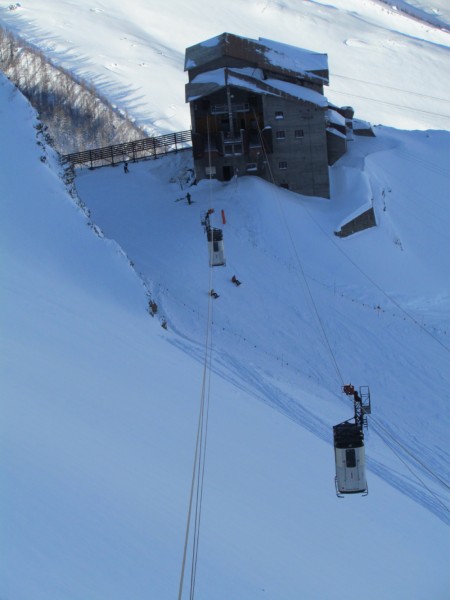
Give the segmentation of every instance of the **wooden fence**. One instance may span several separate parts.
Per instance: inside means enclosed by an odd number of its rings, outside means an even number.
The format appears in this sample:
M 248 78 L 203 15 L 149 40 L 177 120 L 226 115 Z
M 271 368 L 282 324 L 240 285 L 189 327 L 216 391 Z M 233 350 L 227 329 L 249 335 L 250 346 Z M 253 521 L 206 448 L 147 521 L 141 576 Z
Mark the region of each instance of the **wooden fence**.
M 93 168 L 149 158 L 157 158 L 158 156 L 186 149 L 192 147 L 192 139 L 191 130 L 168 134 L 156 137 L 146 138 L 130 142 L 68 154 L 62 157 L 63 162 L 69 163 L 74 167 L 81 167 L 85 166 Z

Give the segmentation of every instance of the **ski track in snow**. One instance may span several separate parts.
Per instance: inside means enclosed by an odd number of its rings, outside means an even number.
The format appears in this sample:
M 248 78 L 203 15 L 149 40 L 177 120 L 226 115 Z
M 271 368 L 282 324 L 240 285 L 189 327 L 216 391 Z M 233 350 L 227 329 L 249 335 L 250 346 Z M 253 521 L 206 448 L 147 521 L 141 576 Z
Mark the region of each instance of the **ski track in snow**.
M 224 455 L 211 444 L 220 465 L 216 473 L 215 484 L 222 482 L 226 468 L 230 468 L 229 490 L 208 485 L 208 497 L 217 501 L 205 506 L 205 516 L 218 534 L 211 544 L 206 527 L 202 543 L 212 554 L 201 564 L 205 572 L 223 569 L 222 598 L 243 597 L 245 593 L 226 595 L 223 591 L 230 573 L 239 582 L 239 569 L 253 570 L 249 580 L 258 586 L 246 597 L 259 598 L 263 590 L 274 597 L 280 596 L 275 571 L 292 586 L 283 597 L 295 598 L 298 591 L 298 566 L 314 570 L 316 560 L 318 577 L 346 586 L 350 578 L 363 585 L 369 582 L 369 598 L 409 599 L 444 598 L 449 586 L 445 569 L 421 571 L 423 562 L 443 564 L 441 545 L 430 546 L 433 539 L 421 525 L 427 523 L 434 536 L 442 533 L 442 523 L 449 525 L 449 495 L 444 484 L 432 477 L 431 471 L 443 478 L 447 477 L 449 461 L 448 442 L 444 427 L 449 418 L 446 397 L 448 380 L 440 351 L 422 330 L 428 329 L 448 347 L 448 287 L 440 249 L 448 246 L 448 206 L 434 197 L 448 181 L 448 168 L 442 158 L 449 149 L 440 138 L 442 132 L 391 132 L 387 136 L 380 130 L 379 139 L 358 141 L 359 152 L 350 151 L 337 166 L 342 176 L 336 176 L 338 192 L 332 201 L 337 210 L 329 210 L 330 205 L 307 199 L 296 200 L 280 191 L 287 206 L 299 204 L 306 209 L 297 230 L 298 240 L 312 248 L 307 276 L 331 337 L 333 346 L 345 364 L 345 370 L 371 385 L 374 406 L 372 423 L 370 416 L 366 447 L 368 471 L 378 476 L 369 479 L 369 485 L 375 493 L 364 502 L 335 502 L 333 480 L 322 475 L 333 463 L 331 424 L 339 422 L 334 415 L 344 413 L 343 420 L 351 416 L 351 406 L 335 393 L 336 381 L 309 315 L 305 315 L 307 302 L 290 299 L 300 290 L 289 281 L 296 270 L 295 262 L 281 249 L 283 236 L 274 225 L 273 214 L 267 210 L 268 189 L 257 185 L 245 197 L 246 183 L 239 184 L 245 190 L 240 198 L 240 187 L 215 186 L 219 202 L 237 203 L 236 213 L 232 214 L 226 240 L 226 251 L 230 254 L 229 267 L 244 279 L 242 304 L 227 298 L 228 289 L 223 292 L 224 311 L 217 310 L 217 329 L 214 333 L 212 369 L 213 375 L 212 389 L 220 400 L 230 401 L 235 410 L 240 408 L 232 397 L 235 389 L 244 408 L 249 408 L 241 433 L 238 422 L 220 432 L 222 442 L 238 432 L 242 435 L 233 459 L 246 461 L 254 451 L 264 468 L 243 470 L 237 484 L 230 455 Z M 188 487 L 188 469 L 191 465 L 190 443 L 195 427 L 196 389 L 192 367 L 204 364 L 205 296 L 202 280 L 189 277 L 207 266 L 202 253 L 199 261 L 198 219 L 185 211 L 180 217 L 171 209 L 173 197 L 181 192 L 170 184 L 163 160 L 152 166 L 161 174 L 157 182 L 149 167 L 141 186 L 133 187 L 133 173 L 125 184 L 117 178 L 119 169 L 106 171 L 104 181 L 100 172 L 93 174 L 92 185 L 93 203 L 104 200 L 107 215 L 120 222 L 120 231 L 111 231 L 111 219 L 102 228 L 101 235 L 107 236 L 103 249 L 110 246 L 104 257 L 98 246 L 88 248 L 91 240 L 69 225 L 68 214 L 59 215 L 61 191 L 55 192 L 44 179 L 30 178 L 36 188 L 20 187 L 13 160 L 5 173 L 11 173 L 11 194 L 5 198 L 5 203 L 16 196 L 16 188 L 23 194 L 19 198 L 28 211 L 20 214 L 22 204 L 12 201 L 10 208 L 15 218 L 11 257 L 12 271 L 17 257 L 21 258 L 31 278 L 35 276 L 42 287 L 27 291 L 25 283 L 16 300 L 18 305 L 16 327 L 10 337 L 14 351 L 18 331 L 23 335 L 23 347 L 16 348 L 37 365 L 26 364 L 23 358 L 17 356 L 17 380 L 9 373 L 9 398 L 14 397 L 18 383 L 36 415 L 22 415 L 11 407 L 16 419 L 10 433 L 17 444 L 17 471 L 13 473 L 7 465 L 5 472 L 20 483 L 18 495 L 13 484 L 6 496 L 20 501 L 9 509 L 16 535 L 11 535 L 12 568 L 8 574 L 8 562 L 1 566 L 16 589 L 25 589 L 28 581 L 43 583 L 35 587 L 40 598 L 83 597 L 90 593 L 103 598 L 140 597 L 148 588 L 159 597 L 170 598 L 172 593 L 173 575 L 179 565 L 180 535 L 184 502 L 180 502 Z M 431 129 L 441 127 L 442 118 L 436 119 L 429 112 L 429 96 L 422 100 L 423 89 L 439 98 L 437 113 L 445 113 L 445 87 L 435 76 L 437 71 L 443 72 L 445 45 L 443 32 L 434 31 L 402 13 L 391 8 L 373 10 L 373 4 L 382 5 L 381 1 L 361 3 L 361 14 L 354 0 L 346 6 L 339 0 L 332 6 L 317 2 L 301 3 L 300 9 L 295 0 L 286 0 L 281 3 L 265 2 L 247 3 L 239 7 L 240 20 L 230 21 L 241 28 L 235 32 L 253 37 L 260 35 L 296 44 L 300 36 L 305 46 L 328 52 L 337 73 L 346 73 L 357 87 L 358 77 L 388 84 L 377 90 L 384 100 L 402 104 L 397 97 L 402 91 L 391 86 L 410 88 L 413 81 L 418 111 L 408 114 L 406 126 L 401 120 L 400 108 L 389 108 L 380 116 L 381 105 L 367 104 L 380 123 L 387 115 L 395 127 Z M 48 49 L 48 39 L 41 31 L 52 30 L 56 8 L 75 10 L 69 19 L 58 17 L 66 29 L 74 22 L 82 26 L 72 30 L 75 42 L 69 41 L 72 57 L 66 56 L 70 68 L 80 68 L 75 56 L 90 56 L 93 61 L 89 68 L 93 77 L 99 72 L 94 63 L 99 58 L 102 70 L 109 66 L 109 91 L 125 102 L 125 96 L 119 92 L 122 85 L 134 84 L 142 86 L 143 114 L 158 115 L 163 122 L 165 113 L 174 115 L 173 130 L 182 129 L 188 112 L 183 104 L 182 91 L 185 80 L 182 70 L 182 48 L 207 38 L 211 25 L 209 21 L 191 30 L 183 19 L 174 20 L 173 38 L 167 47 L 161 42 L 161 14 L 167 20 L 166 8 L 174 10 L 168 5 L 159 7 L 158 16 L 133 27 L 130 5 L 124 9 L 117 3 L 124 25 L 118 20 L 110 20 L 114 7 L 89 9 L 81 3 L 82 10 L 97 21 L 103 56 L 84 45 L 79 34 L 85 24 L 87 33 L 91 36 L 90 23 L 72 2 L 47 0 L 48 7 L 40 0 L 34 0 L 34 6 L 24 6 L 21 20 L 13 18 L 8 21 L 24 32 L 32 33 L 35 41 L 44 39 Z M 329 249 L 321 255 L 320 229 L 330 244 L 337 224 L 361 204 L 372 198 L 379 225 L 377 229 L 338 243 L 353 259 L 417 320 L 414 324 L 378 290 L 374 290 L 349 264 L 346 258 Z M 371 547 L 373 560 L 366 562 L 364 573 L 352 578 L 342 543 L 353 535 L 362 536 L 364 546 Z M 295 487 L 287 489 L 280 485 L 275 499 L 261 511 L 259 505 L 269 490 L 269 482 L 286 466 L 287 479 L 295 482 Z M 246 530 L 249 519 L 245 517 L 245 492 L 249 492 L 250 514 L 258 514 L 256 522 L 268 549 L 248 544 L 247 534 L 254 543 L 255 531 Z M 290 549 L 285 536 L 269 531 L 284 507 L 292 505 L 286 513 L 287 528 L 296 532 Z M 302 477 L 298 476 L 297 465 L 290 457 L 307 456 L 309 445 L 296 442 L 304 440 L 314 443 L 322 456 L 303 466 Z M 59 369 L 50 379 L 32 366 L 41 366 L 40 355 L 51 350 Z M 186 235 L 158 251 L 164 240 L 158 237 L 162 228 L 152 223 L 162 217 L 172 224 L 162 236 L 169 238 L 175 230 Z M 148 329 L 142 317 L 150 290 L 160 309 Z M 228 539 L 222 516 L 223 502 L 233 505 L 234 499 L 240 510 L 230 510 L 234 539 Z M 313 505 L 302 497 L 302 487 L 311 475 L 315 476 L 314 497 L 320 514 L 315 514 Z M 121 206 L 108 194 L 102 195 L 108 179 L 128 203 L 126 215 L 120 214 Z M 404 591 L 413 576 L 404 555 L 421 556 L 415 573 L 418 590 Z M 332 517 L 333 539 L 322 545 L 325 534 L 322 506 L 328 506 Z M 285 285 L 286 297 L 267 289 L 263 278 L 257 276 L 261 271 L 275 280 L 274 286 Z M 52 53 L 64 61 L 64 43 L 55 25 Z M 45 412 L 50 399 L 56 399 L 55 407 L 69 435 L 62 441 L 57 414 Z M 358 116 L 368 92 L 353 88 L 356 95 L 350 97 Z M 283 443 L 282 435 L 293 432 L 282 454 L 265 452 L 267 441 L 275 447 Z M 88 385 L 72 390 L 66 381 L 81 367 L 80 378 Z M 261 312 L 247 330 L 247 320 L 251 321 L 251 309 L 242 320 L 238 314 L 246 308 L 244 303 Z M 200 196 L 193 207 L 201 210 L 209 207 L 200 186 L 192 191 Z M 304 597 L 317 598 L 317 583 L 311 575 Z M 157 339 L 161 331 L 155 322 L 165 317 L 169 320 L 169 331 L 162 333 L 164 340 Z M 23 114 L 8 138 L 16 140 L 16 134 L 29 117 L 28 112 Z M 62 538 L 74 525 L 79 529 L 66 546 Z M 383 261 L 399 277 L 400 285 L 378 264 Z M 144 284 L 144 291 L 127 266 L 124 271 L 125 257 Z M 359 598 L 362 588 L 359 584 L 355 590 L 345 588 L 349 598 Z M 29 166 L 38 165 L 41 173 L 48 173 L 48 165 L 41 165 L 37 154 Z M 46 454 L 45 427 L 49 428 L 50 445 L 56 451 Z M 173 257 L 181 256 L 188 246 L 193 253 L 181 264 Z M 227 554 L 235 548 L 240 560 L 230 565 Z M 331 597 L 337 587 L 330 582 L 326 593 L 321 594 L 320 599 Z M 249 447 L 248 428 L 255 429 L 255 447 Z M 227 407 L 219 415 L 231 422 L 235 416 Z M 29 139 L 30 155 L 37 148 L 33 129 Z M 375 592 L 381 564 L 384 571 L 379 593 Z M 26 145 L 20 137 L 21 160 L 26 160 Z M 166 194 L 164 211 L 157 202 L 159 193 Z M 258 571 L 267 553 L 267 575 Z M 36 223 L 29 224 L 26 217 L 36 209 Z M 101 292 L 97 292 L 97 284 L 105 278 L 109 282 Z M 407 11 L 413 3 L 400 0 L 397 5 Z M 104 384 L 110 385 L 108 397 L 100 400 Z M 34 250 L 43 260 L 33 269 Z M 32 310 L 39 308 L 39 323 L 33 322 Z M 151 201 L 142 210 L 137 201 L 144 198 Z M 149 422 L 137 423 L 136 415 L 146 415 Z M 328 445 L 320 444 L 300 430 L 305 430 Z M 389 559 L 389 546 L 393 543 L 398 550 Z M 412 267 L 421 276 L 401 271 L 402 263 L 407 271 Z M 141 354 L 154 361 L 151 367 L 141 360 Z M 37 381 L 37 386 L 26 382 L 25 373 Z M 299 527 L 299 508 L 307 517 Z M 256 292 L 255 296 L 245 295 L 247 285 Z M 270 25 L 253 18 L 261 13 Z M 62 295 L 57 301 L 53 296 L 53 286 Z M 47 225 L 44 238 L 38 236 L 43 224 Z M 227 271 L 223 270 L 220 281 L 223 289 Z M 30 436 L 24 435 L 23 422 L 28 424 Z M 127 218 L 137 208 L 137 221 Z M 331 262 L 332 255 L 335 269 L 321 268 Z M 55 243 L 61 231 L 65 244 Z M 446 20 L 446 13 L 436 13 L 437 19 Z M 32 588 L 27 594 L 22 591 L 22 597 L 34 597 Z M 147 228 L 139 229 L 139 220 L 147 222 Z M 389 515 L 383 512 L 384 502 L 391 509 Z M 125 307 L 126 319 L 115 304 Z M 209 589 L 217 591 L 216 581 L 212 580 Z M 351 346 L 361 346 L 359 352 L 351 353 Z M 249 545 L 240 557 L 239 548 L 245 544 Z M 426 594 L 434 582 L 436 593 Z M 67 490 L 59 489 L 66 476 Z M 112 373 L 109 357 L 118 369 Z M 272 589 L 264 588 L 266 578 L 272 585 Z M 155 86 L 154 81 L 165 81 L 165 86 Z M 271 311 L 263 308 L 264 300 L 270 304 Z M 415 282 L 422 279 L 429 283 L 417 286 Z M 187 362 L 178 350 L 194 360 Z M 29 496 L 20 494 L 21 489 L 30 490 Z M 98 176 L 101 184 L 96 189 L 94 179 Z M 405 497 L 392 492 L 381 480 Z M 403 447 L 394 445 L 390 436 L 396 439 Z M 233 16 L 227 3 L 225 15 Z M 386 24 L 390 21 L 396 26 L 391 31 Z M 55 205 L 47 202 L 52 198 L 59 198 Z M 191 293 L 191 288 L 202 289 L 201 293 Z M 86 362 L 77 349 L 89 356 Z M 161 357 L 152 355 L 153 345 Z M 8 360 L 14 361 L 14 352 L 9 353 Z M 334 564 L 339 565 L 339 572 L 333 573 Z M 16 149 L 13 143 L 6 158 Z M 174 158 L 173 171 L 180 167 Z M 439 268 L 426 279 L 437 263 Z M 299 340 L 290 332 L 294 326 Z M 34 356 L 27 355 L 28 348 L 34 350 Z M 147 210 L 153 201 L 157 209 Z M 88 223 L 100 235 L 96 224 Z M 383 490 L 383 496 L 377 494 L 377 486 Z M 427 211 L 420 207 L 425 198 Z M 97 221 L 102 226 L 105 213 Z M 277 336 L 278 330 L 284 327 L 283 335 Z M 147 370 L 153 374 L 153 378 L 146 378 Z M 417 85 L 420 72 L 424 81 Z M 421 0 L 414 0 L 420 11 Z M 41 318 L 43 333 L 38 332 Z M 218 33 L 216 20 L 213 34 Z M 421 29 L 426 40 L 419 38 Z M 190 274 L 183 279 L 185 268 Z M 442 6 L 442 0 L 437 0 L 436 6 Z M 426 117 L 420 119 L 420 108 Z M 413 459 L 420 458 L 423 467 Z M 111 586 L 111 591 L 105 593 L 105 587 Z M 166 342 L 174 347 L 169 352 Z M 156 482 L 157 494 L 151 487 Z M 173 451 L 172 461 L 166 458 Z M 278 195 L 270 193 L 271 201 Z M 91 326 L 85 327 L 89 316 Z M 51 270 L 55 262 L 59 269 Z M 143 1 L 140 8 L 148 8 Z M 138 113 L 141 109 L 132 103 Z M 374 512 L 366 511 L 372 505 Z
M 422 23 L 427 26 L 431 26 L 440 29 L 448 31 L 450 29 L 450 25 L 445 18 L 441 18 L 441 14 L 438 9 L 434 9 L 434 14 L 431 14 L 420 8 L 411 4 L 411 3 L 404 0 L 371 0 L 376 4 L 387 6 L 394 14 L 399 13 L 408 18 L 410 18 Z
M 244 363 L 221 350 L 219 355 L 214 355 L 211 368 L 215 374 L 252 397 L 272 408 L 332 446 L 332 437 L 329 424 L 316 416 L 301 404 L 299 400 L 287 394 L 263 378 L 258 372 L 253 369 L 245 367 Z M 450 510 L 443 507 L 442 503 L 448 507 L 449 497 L 440 495 L 438 490 L 432 492 L 439 497 L 441 503 L 429 492 L 411 475 L 400 474 L 393 468 L 370 457 L 370 447 L 366 458 L 368 469 L 377 475 L 393 487 L 413 500 L 434 514 L 445 523 L 450 525 Z M 200 345 L 194 344 L 178 330 L 174 330 L 177 337 L 169 342 L 200 362 L 204 362 L 204 350 Z M 430 489 L 434 487 L 427 471 L 421 467 L 400 449 L 396 448 L 396 452 L 402 454 L 402 458 L 414 472 L 420 473 L 420 478 L 427 481 L 427 485 Z M 422 458 L 431 460 L 435 457 L 431 454 Z M 414 452 L 414 447 L 409 449 Z
M 224 321 L 222 316 L 219 332 L 222 340 L 214 355 L 213 370 L 225 380 L 258 399 L 326 442 L 331 443 L 331 425 L 313 413 L 296 398 L 269 381 L 275 373 L 270 365 L 275 363 L 277 350 L 260 346 L 261 340 L 250 340 L 251 333 L 243 335 L 228 319 Z M 168 319 L 169 329 L 178 337 L 170 342 L 202 363 L 204 350 L 201 337 L 203 329 L 202 315 L 205 311 L 199 306 L 191 305 L 179 288 L 178 292 L 167 288 L 167 282 L 155 284 L 150 277 L 152 269 L 149 265 L 141 264 L 138 270 L 148 289 L 153 290 L 162 314 Z M 381 198 L 381 192 L 387 184 L 373 176 L 377 173 L 377 161 L 395 163 L 398 156 L 404 156 L 407 162 L 411 160 L 420 168 L 429 168 L 443 176 L 442 170 L 421 154 L 419 162 L 413 150 L 406 151 L 404 142 L 397 139 L 397 133 L 369 141 L 363 141 L 358 145 L 359 153 L 351 152 L 342 159 L 340 171 L 350 170 L 356 174 L 362 174 L 370 185 L 370 193 Z M 430 474 L 399 448 L 395 449 L 411 470 L 426 483 L 432 493 L 428 492 L 411 473 L 398 474 L 397 469 L 405 471 L 398 458 L 390 452 L 388 462 L 370 458 L 370 444 L 368 450 L 368 464 L 370 469 L 391 485 L 430 511 L 444 521 L 448 523 L 448 512 L 432 494 L 438 495 L 442 490 L 436 491 L 435 481 L 430 478 Z M 287 272 L 292 272 L 291 260 L 275 242 L 267 244 L 262 222 L 250 212 L 245 219 L 245 228 L 235 222 L 236 233 L 247 238 L 251 248 L 262 255 L 268 275 L 281 268 Z M 347 310 L 355 303 L 362 315 L 370 307 L 370 311 L 364 318 L 373 317 L 376 311 L 374 304 L 365 303 L 356 288 L 353 294 L 333 294 L 332 286 L 314 276 L 326 293 L 327 301 L 323 301 L 323 311 L 329 304 L 338 307 L 344 321 Z M 390 305 L 390 300 L 382 297 L 383 312 L 378 312 L 376 318 L 381 324 L 385 323 L 392 332 L 415 331 L 419 323 L 409 322 L 405 325 L 405 314 L 400 313 L 397 307 Z M 422 444 L 420 448 L 421 460 L 438 471 L 440 462 L 436 457 L 436 449 Z M 325 225 L 318 222 L 304 203 L 304 211 L 319 236 L 327 238 L 327 243 L 336 248 L 337 242 L 329 237 L 324 229 Z M 418 450 L 416 443 L 406 432 L 390 431 L 413 456 Z M 316 371 L 312 369 L 308 376 L 317 377 L 324 389 L 333 389 L 333 378 L 328 375 L 329 381 L 325 381 L 323 369 Z M 297 373 L 304 379 L 309 373 L 301 370 L 308 364 L 302 362 L 300 368 L 289 367 L 290 374 Z M 347 174 L 344 178 L 344 186 L 340 193 L 343 197 L 347 196 L 346 185 L 353 180 Z M 302 323 L 303 317 L 293 305 L 292 317 Z M 400 360 L 408 364 L 408 360 L 396 342 Z M 139 263 L 139 259 L 124 247 L 133 262 Z M 446 460 L 446 451 L 442 448 L 442 465 Z M 372 333 L 368 327 L 365 332 L 370 340 Z M 257 281 L 248 280 L 249 272 L 246 283 L 254 285 Z M 360 191 L 364 189 L 361 183 L 355 187 Z M 390 352 L 394 358 L 396 351 L 394 347 Z M 293 362 L 288 354 L 286 362 Z M 341 261 L 346 262 L 347 258 L 342 256 Z M 238 195 L 232 201 L 238 202 Z
M 137 0 L 128 10 L 115 0 L 106 9 L 80 5 L 76 10 L 69 0 L 34 0 L 17 12 L 5 9 L 0 14 L 7 26 L 29 39 L 46 52 L 50 52 L 57 63 L 98 82 L 100 88 L 114 104 L 118 104 L 151 132 L 166 133 L 188 129 L 189 113 L 183 99 L 184 77 L 182 72 L 184 48 L 218 33 L 218 27 L 232 29 L 237 35 L 260 36 L 296 45 L 301 38 L 303 47 L 328 53 L 332 65 L 329 95 L 331 102 L 355 105 L 357 116 L 370 121 L 408 128 L 436 129 L 448 126 L 448 89 L 435 66 L 430 45 L 437 45 L 443 58 L 448 46 L 446 39 L 450 17 L 443 0 L 434 1 L 435 10 L 428 10 L 427 2 L 383 1 L 358 2 L 338 0 L 332 4 L 314 1 L 300 3 L 290 0 L 281 3 L 269 2 L 262 8 L 259 0 L 245 3 L 245 7 L 218 5 L 216 21 L 195 19 L 195 27 L 184 27 L 195 12 L 195 7 L 174 8 L 171 3 L 159 6 L 157 12 L 143 0 Z M 336 81 L 332 75 L 350 77 L 349 82 L 334 89 Z M 435 97 L 430 108 L 430 98 L 419 100 L 425 89 Z M 49 48 L 48 31 L 52 31 L 52 49 Z M 165 86 L 154 86 L 152 81 L 165 81 Z M 367 82 L 367 68 L 374 74 Z M 368 90 L 366 83 L 376 87 Z M 383 66 L 390 63 L 389 70 Z

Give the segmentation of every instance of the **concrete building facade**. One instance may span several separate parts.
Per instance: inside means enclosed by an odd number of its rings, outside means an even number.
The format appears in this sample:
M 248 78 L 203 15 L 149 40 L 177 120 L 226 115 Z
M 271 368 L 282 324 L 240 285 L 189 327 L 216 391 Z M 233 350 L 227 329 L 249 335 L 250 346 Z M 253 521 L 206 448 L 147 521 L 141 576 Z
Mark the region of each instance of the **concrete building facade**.
M 324 85 L 328 85 L 328 60 L 326 55 L 263 39 L 255 40 L 224 33 L 216 37 L 186 49 L 185 66 L 189 79 L 186 88 L 186 101 L 190 103 L 194 161 L 197 180 L 211 177 L 226 181 L 234 176 L 255 175 L 298 193 L 329 198 L 330 193 L 328 167 L 344 154 L 350 137 L 353 112 L 350 107 L 338 108 L 329 104 L 323 93 Z

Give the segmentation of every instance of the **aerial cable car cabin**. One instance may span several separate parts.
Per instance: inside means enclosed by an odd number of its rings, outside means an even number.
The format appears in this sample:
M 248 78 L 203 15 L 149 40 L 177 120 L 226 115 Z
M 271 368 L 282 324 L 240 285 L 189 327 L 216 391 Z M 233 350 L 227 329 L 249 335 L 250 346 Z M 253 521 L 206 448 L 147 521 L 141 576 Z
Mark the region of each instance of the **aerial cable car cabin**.
M 222 229 L 215 228 L 209 227 L 207 230 L 208 247 L 210 263 L 210 266 L 222 266 L 226 264 L 224 251 L 223 234 Z
M 333 433 L 335 456 L 335 464 L 336 472 L 335 481 L 336 493 L 340 498 L 345 494 L 368 494 L 368 489 L 365 471 L 364 427 L 367 426 L 367 414 L 370 414 L 370 392 L 367 386 L 360 387 L 359 394 L 352 385 L 347 385 L 342 389 L 346 395 L 353 396 L 354 406 L 354 420 L 348 420 L 333 427 Z
M 338 495 L 354 493 L 367 493 L 367 483 L 365 473 L 365 458 L 364 437 L 362 431 L 355 423 L 345 422 L 333 427 L 336 469 L 336 490 Z
M 210 266 L 224 266 L 226 263 L 224 251 L 223 237 L 223 233 L 222 229 L 212 227 L 210 221 L 210 216 L 214 213 L 214 209 L 209 209 L 202 217 L 201 223 L 207 235 L 209 259 Z M 222 210 L 222 220 L 225 224 L 225 216 Z

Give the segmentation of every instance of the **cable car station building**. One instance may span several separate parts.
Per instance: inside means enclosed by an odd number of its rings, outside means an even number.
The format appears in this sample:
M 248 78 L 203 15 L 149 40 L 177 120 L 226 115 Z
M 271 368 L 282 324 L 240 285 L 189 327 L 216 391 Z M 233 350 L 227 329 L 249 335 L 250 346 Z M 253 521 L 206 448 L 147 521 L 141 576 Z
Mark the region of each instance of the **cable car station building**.
M 185 66 L 189 79 L 186 85 L 186 102 L 190 103 L 194 162 L 197 180 L 212 177 L 224 182 L 236 175 L 255 175 L 298 193 L 329 198 L 330 192 L 328 168 L 346 152 L 347 140 L 351 139 L 353 111 L 350 107 L 339 108 L 328 103 L 323 91 L 324 86 L 329 84 L 328 60 L 326 55 L 261 38 L 254 40 L 227 33 L 223 34 L 186 49 Z

